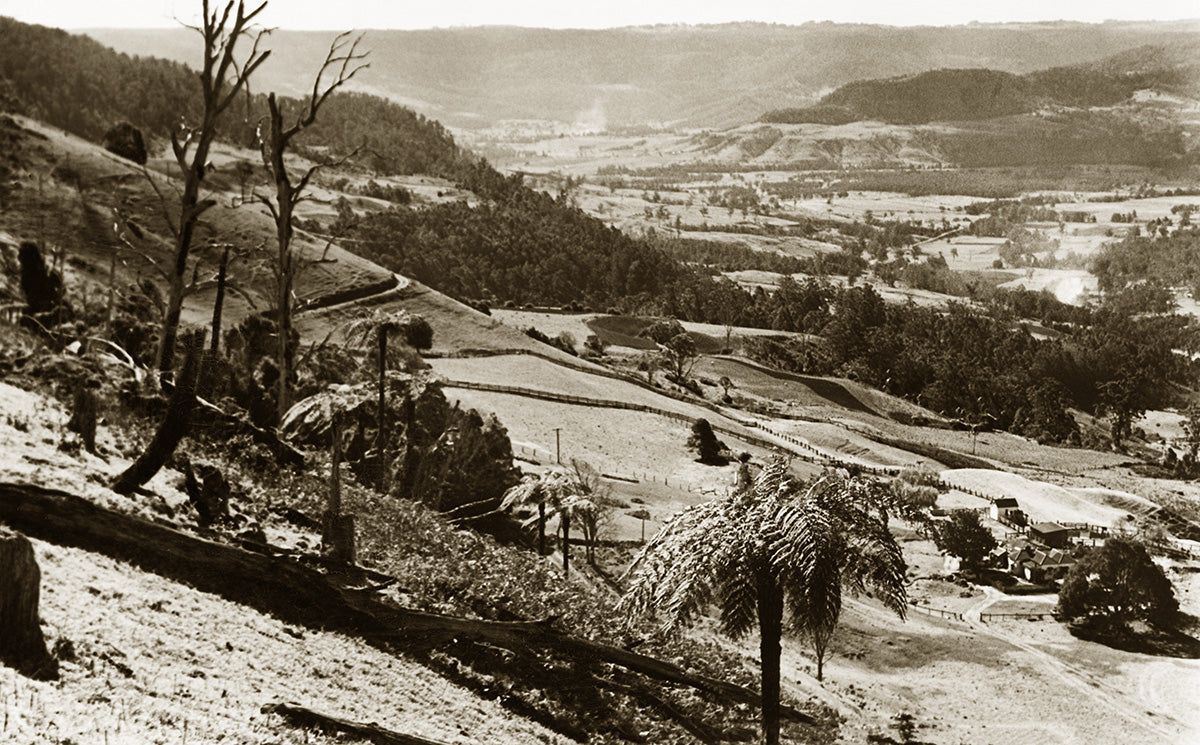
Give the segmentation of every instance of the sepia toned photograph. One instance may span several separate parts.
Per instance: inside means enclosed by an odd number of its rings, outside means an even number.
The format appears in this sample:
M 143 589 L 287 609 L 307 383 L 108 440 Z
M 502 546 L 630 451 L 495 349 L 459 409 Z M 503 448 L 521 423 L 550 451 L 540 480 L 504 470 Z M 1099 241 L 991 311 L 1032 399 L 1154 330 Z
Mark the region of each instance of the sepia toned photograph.
M 1200 745 L 1200 7 L 1194 0 L 845 3 L 448 0 L 426 5 L 346 0 L 0 0 L 0 745 Z

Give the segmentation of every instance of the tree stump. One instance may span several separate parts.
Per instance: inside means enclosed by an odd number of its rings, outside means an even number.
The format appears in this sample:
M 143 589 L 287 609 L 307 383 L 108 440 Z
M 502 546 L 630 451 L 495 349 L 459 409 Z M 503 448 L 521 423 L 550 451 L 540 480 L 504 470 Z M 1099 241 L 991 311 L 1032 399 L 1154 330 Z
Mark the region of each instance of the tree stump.
M 56 679 L 58 675 L 58 663 L 48 652 L 40 626 L 38 609 L 39 605 L 40 572 L 30 541 L 23 535 L 0 525 L 0 661 L 28 677 L 40 680 Z
M 331 559 L 339 563 L 354 564 L 356 560 L 356 552 L 355 520 L 353 515 L 326 515 L 326 525 L 325 529 L 328 536 L 325 545 Z
M 80 382 L 75 391 L 71 417 L 67 424 L 68 430 L 79 434 L 86 451 L 92 454 L 96 454 L 96 432 L 98 419 L 99 405 L 98 397 L 92 381 Z
M 208 527 L 215 523 L 226 521 L 229 517 L 229 506 L 232 490 L 224 475 L 213 465 L 199 461 L 194 466 L 189 463 L 184 466 L 185 490 L 198 515 L 198 524 L 202 527 Z

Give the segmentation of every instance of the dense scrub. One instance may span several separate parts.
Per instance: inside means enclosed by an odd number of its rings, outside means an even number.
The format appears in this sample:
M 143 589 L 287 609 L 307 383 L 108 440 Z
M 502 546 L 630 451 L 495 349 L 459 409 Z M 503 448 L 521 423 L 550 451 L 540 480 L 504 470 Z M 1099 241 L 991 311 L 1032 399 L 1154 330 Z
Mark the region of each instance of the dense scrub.
M 505 301 L 562 304 L 579 301 L 603 305 L 636 295 L 655 294 L 684 271 L 663 253 L 543 193 L 526 188 L 518 177 L 502 178 L 485 164 L 476 164 L 461 180 L 462 185 L 489 199 L 475 208 L 463 202 L 441 204 L 419 210 L 398 208 L 357 218 L 346 214 L 333 228 L 355 240 L 356 252 L 388 268 L 408 275 L 454 297 L 495 299 Z
M 423 505 L 363 488 L 352 481 L 343 484 L 343 509 L 355 516 L 362 561 L 399 579 L 394 598 L 409 608 L 495 620 L 552 619 L 557 630 L 620 646 L 636 643 L 639 652 L 666 659 L 684 659 L 693 670 L 724 680 L 755 687 L 754 673 L 746 662 L 713 645 L 686 638 L 662 636 L 649 624 L 626 627 L 615 609 L 617 596 L 601 582 L 564 580 L 549 563 L 526 549 L 502 545 L 492 538 L 452 524 Z M 513 710 L 588 742 L 625 742 L 636 732 L 654 742 L 686 742 L 687 735 L 638 691 L 651 691 L 699 722 L 720 729 L 753 727 L 754 712 L 712 703 L 692 693 L 662 686 L 594 663 L 552 655 L 517 655 L 464 642 L 432 650 L 429 665 L 489 698 L 497 698 Z M 324 507 L 326 483 L 312 473 L 274 468 L 256 447 L 241 448 L 233 459 L 225 442 L 202 444 L 203 455 L 221 461 L 234 480 L 250 485 L 248 497 L 265 513 L 278 514 L 290 509 L 317 516 Z M 793 735 L 812 742 L 824 741 L 826 722 L 820 728 L 791 725 Z
M 1194 294 L 1200 291 L 1200 263 L 1197 259 L 1197 253 L 1200 249 L 1200 230 L 1195 227 L 1183 227 L 1165 236 L 1153 231 L 1148 235 L 1135 231 L 1122 240 L 1107 244 L 1089 267 L 1098 277 L 1101 289 L 1114 290 L 1144 282 L 1159 286 L 1187 288 Z

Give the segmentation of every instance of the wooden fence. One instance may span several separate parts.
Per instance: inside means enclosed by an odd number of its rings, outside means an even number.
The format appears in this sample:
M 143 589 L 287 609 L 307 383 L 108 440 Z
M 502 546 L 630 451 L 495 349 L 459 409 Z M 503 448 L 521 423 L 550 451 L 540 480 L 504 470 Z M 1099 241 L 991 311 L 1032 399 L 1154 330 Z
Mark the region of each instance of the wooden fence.
M 907 608 L 916 611 L 925 615 L 933 616 L 965 623 L 965 621 L 962 613 L 927 607 L 912 603 Z
M 980 619 L 983 623 L 991 620 L 1014 619 L 1019 619 L 1035 621 L 1048 619 L 1057 620 L 1058 618 L 1057 614 L 1053 612 L 1018 612 L 1014 613 L 980 613 Z
M 780 440 L 775 441 L 717 423 L 710 423 L 714 431 L 745 443 L 771 451 L 783 449 L 800 459 L 822 465 L 861 471 L 879 475 L 897 475 L 901 469 L 893 466 L 874 466 L 843 460 L 819 450 L 796 437 L 779 432 L 753 421 L 742 421 L 729 417 L 745 427 L 758 429 Z M 630 410 L 654 414 L 693 425 L 698 417 L 633 402 L 584 397 L 516 386 L 468 381 L 446 380 L 445 387 L 501 393 L 576 405 Z

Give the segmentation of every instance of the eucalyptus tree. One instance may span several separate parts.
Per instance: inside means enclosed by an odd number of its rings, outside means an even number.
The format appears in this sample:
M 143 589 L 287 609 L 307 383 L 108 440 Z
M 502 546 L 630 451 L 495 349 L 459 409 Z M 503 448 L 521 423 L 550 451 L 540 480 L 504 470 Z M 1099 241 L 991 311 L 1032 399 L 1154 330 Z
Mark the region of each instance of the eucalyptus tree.
M 726 496 L 686 509 L 667 523 L 639 554 L 629 572 L 630 586 L 621 606 L 631 616 L 659 617 L 666 631 L 674 631 L 693 622 L 715 603 L 723 632 L 737 639 L 757 628 L 760 636 L 763 737 L 767 745 L 779 743 L 781 642 L 785 622 L 809 641 L 817 660 L 817 678 L 822 679 L 825 654 L 841 613 L 843 591 L 868 591 L 903 619 L 906 605 L 905 578 L 906 567 L 900 547 L 888 529 L 885 513 L 876 502 L 885 492 L 867 481 L 830 471 L 810 483 L 798 482 L 788 475 L 788 463 L 781 458 L 766 466 L 756 479 Z

